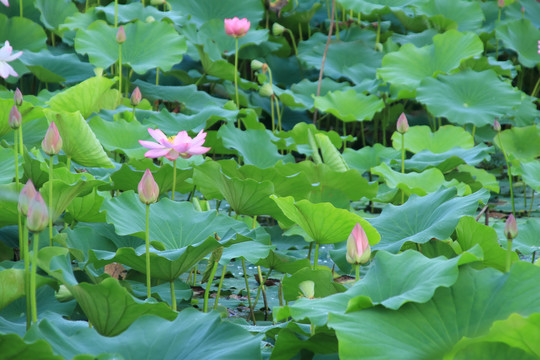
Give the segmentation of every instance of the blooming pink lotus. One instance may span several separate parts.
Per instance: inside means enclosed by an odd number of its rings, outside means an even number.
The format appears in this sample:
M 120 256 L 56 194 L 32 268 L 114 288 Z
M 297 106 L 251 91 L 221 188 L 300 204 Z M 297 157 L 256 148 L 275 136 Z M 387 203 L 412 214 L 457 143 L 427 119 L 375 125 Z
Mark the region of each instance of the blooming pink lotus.
M 224 21 L 225 31 L 227 35 L 237 38 L 244 36 L 250 28 L 250 22 L 247 18 L 239 19 L 237 16 L 232 19 L 225 19 Z
M 4 45 L 0 50 L 0 76 L 5 79 L 10 76 L 18 76 L 14 69 L 7 63 L 14 60 L 18 58 L 22 55 L 22 51 L 12 54 L 13 49 L 10 45 L 9 41 L 6 41 Z
M 7 0 L 0 0 L 0 2 L 1 2 L 7 7 L 9 7 L 9 1 Z
M 179 156 L 185 159 L 189 158 L 193 155 L 200 155 L 209 151 L 210 147 L 203 147 L 204 141 L 207 134 L 202 129 L 193 140 L 185 131 L 180 131 L 176 136 L 168 137 L 159 129 L 154 130 L 149 128 L 148 131 L 153 138 L 159 143 L 156 143 L 149 141 L 139 140 L 141 145 L 150 150 L 145 153 L 145 157 L 150 158 L 166 157 L 168 160 L 172 161 L 176 160 Z

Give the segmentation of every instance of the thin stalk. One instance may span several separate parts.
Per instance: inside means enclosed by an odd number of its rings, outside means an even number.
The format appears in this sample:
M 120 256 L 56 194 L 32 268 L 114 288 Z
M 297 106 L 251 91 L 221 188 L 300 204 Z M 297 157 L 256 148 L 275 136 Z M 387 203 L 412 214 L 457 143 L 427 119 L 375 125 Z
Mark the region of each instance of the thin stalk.
M 279 100 L 276 96 L 275 103 L 278 120 L 278 131 L 281 132 L 282 130 L 282 123 L 281 118 L 282 120 L 282 115 L 280 111 L 279 102 Z
M 71 156 L 68 155 L 67 157 L 67 161 L 66 165 L 69 172 L 70 171 L 71 163 Z
M 177 159 L 173 160 L 173 182 L 172 189 L 171 200 L 175 201 L 174 200 L 176 184 L 176 160 Z
M 360 122 L 361 130 L 361 134 L 362 146 L 365 147 L 366 145 L 366 143 L 364 131 L 364 122 L 362 121 Z
M 250 294 L 250 292 L 248 280 L 245 263 L 245 260 L 242 256 L 242 263 L 244 278 L 245 280 L 246 288 L 248 303 L 250 310 L 250 314 L 251 314 L 254 325 L 256 325 L 256 321 L 255 316 L 253 310 Z
M 476 127 L 476 125 L 473 125 L 472 132 L 472 136 L 474 142 Z
M 121 98 L 122 96 L 122 44 L 119 44 L 119 75 L 119 92 Z
M 198 265 L 195 265 L 194 270 L 193 282 L 192 285 L 194 286 L 196 285 L 197 275 L 198 269 Z
M 29 237 L 28 230 L 25 223 L 24 225 L 23 230 L 23 247 L 24 257 L 25 279 L 25 283 L 26 305 L 26 330 L 30 329 L 31 323 L 31 315 L 32 311 L 31 296 L 30 297 L 31 292 L 30 279 L 31 275 L 30 270 L 30 261 L 28 245 L 28 235 Z
M 118 20 L 118 0 L 115 0 L 115 15 L 114 24 L 115 28 L 117 27 L 118 23 L 117 18 Z
M 380 18 L 378 15 L 377 20 L 377 26 L 376 39 L 375 50 L 377 50 L 378 45 L 380 41 L 380 29 L 381 27 Z
M 512 212 L 515 217 L 515 211 L 514 196 L 513 191 L 512 176 L 510 164 L 508 157 L 504 149 L 502 141 L 500 138 L 500 132 L 497 133 L 497 134 L 500 146 L 504 156 L 507 166 L 507 170 L 509 181 L 511 200 L 512 208 Z
M 532 211 L 533 204 L 534 202 L 535 191 L 533 188 L 531 199 L 530 207 L 528 213 L 529 218 Z
M 53 178 L 53 155 L 50 156 L 49 171 L 49 204 L 48 202 L 49 208 L 49 214 L 48 218 L 49 222 L 49 246 L 53 246 L 53 227 L 52 223 L 53 211 L 52 201 L 53 195 L 53 186 L 52 182 Z
M 34 233 L 33 238 L 32 269 L 31 267 L 30 282 L 30 286 L 31 308 L 32 322 L 37 324 L 37 311 L 36 290 L 37 268 L 37 257 L 39 241 L 39 233 Z
M 354 265 L 355 269 L 355 282 L 359 280 L 360 278 L 360 265 L 358 264 L 356 264 Z
M 148 203 L 146 206 L 146 219 L 145 234 L 146 256 L 146 276 L 147 294 L 147 298 L 151 298 L 151 270 L 150 260 L 149 237 L 149 224 L 150 206 Z
M 339 42 L 340 39 L 339 38 L 340 33 L 339 26 L 339 15 L 337 10 L 335 13 L 336 21 L 335 20 L 336 33 L 336 38 Z
M 278 294 L 279 306 L 283 306 L 284 301 L 283 300 L 283 290 L 282 283 L 280 280 L 278 287 Z
M 22 19 L 23 15 L 23 0 L 19 0 L 20 12 L 20 16 Z
M 271 110 L 272 128 L 272 133 L 275 133 L 275 124 L 274 107 L 274 98 L 273 94 L 270 98 L 271 106 Z
M 509 272 L 511 265 L 512 244 L 512 240 L 510 239 L 509 239 L 507 241 L 507 248 L 506 265 L 506 269 L 505 267 L 506 272 Z
M 533 251 L 531 263 L 533 263 L 534 265 L 536 255 L 536 251 Z
M 211 274 L 208 280 L 204 295 L 204 299 L 203 312 L 208 312 L 208 300 L 211 286 L 217 269 L 218 263 L 219 262 L 214 262 L 212 269 Z
M 265 315 L 265 320 L 267 320 L 268 310 L 268 304 L 266 295 L 265 284 L 266 280 L 263 279 L 260 266 L 258 266 L 258 270 L 259 280 L 261 281 L 260 288 L 262 290 L 264 306 L 265 310 L 264 309 Z M 270 269 L 267 275 L 267 280 L 269 276 L 271 270 Z
M 496 53 L 495 60 L 497 60 L 498 59 L 499 43 L 498 39 L 496 37 Z M 498 12 L 498 16 L 497 23 L 500 23 L 502 10 L 502 7 L 499 7 Z
M 313 247 L 313 242 L 310 242 L 308 252 L 307 258 L 310 262 L 311 260 L 311 255 Z
M 160 85 L 159 84 L 159 73 L 160 71 L 158 66 L 156 69 L 156 86 Z
M 525 183 L 523 183 L 523 192 L 524 208 L 528 207 L 527 206 L 527 187 Z
M 15 172 L 16 188 L 18 194 L 20 190 L 19 174 L 18 163 L 18 129 L 14 131 L 14 154 L 15 168 Z M 23 239 L 22 218 L 22 214 L 18 210 L 18 224 L 19 244 L 20 258 L 24 258 L 23 243 Z
M 18 146 L 19 148 L 19 152 L 21 156 L 24 156 L 24 150 L 23 133 L 23 125 L 21 121 L 21 125 L 18 130 L 19 138 L 19 142 Z
M 536 97 L 536 95 L 538 91 L 540 84 L 540 76 L 536 83 L 531 94 L 531 96 Z
M 290 29 L 286 29 L 290 36 L 292 43 L 295 55 L 298 56 L 298 52 L 296 42 L 294 36 L 294 35 Z M 300 27 L 300 24 L 299 25 Z
M 235 74 L 234 79 L 235 91 L 236 105 L 239 110 L 240 108 L 239 100 L 238 87 L 238 38 L 235 37 Z M 240 122 L 238 122 L 238 127 L 240 127 Z
M 217 309 L 219 301 L 221 291 L 224 279 L 226 273 L 227 265 L 224 265 L 222 271 L 218 288 L 214 305 L 213 309 Z
M 318 241 L 315 245 L 314 259 L 313 264 L 313 270 L 315 270 L 317 265 L 318 265 L 319 249 L 319 245 Z
M 172 281 L 170 281 L 171 301 L 171 307 L 173 311 L 177 311 L 177 307 L 175 291 L 174 280 Z
M 299 40 L 303 40 L 303 34 L 302 27 L 301 23 L 298 23 L 299 36 Z
M 343 120 L 342 125 L 342 129 L 344 138 L 345 137 L 347 136 L 346 131 L 346 124 Z M 345 139 L 343 142 L 343 152 L 346 149 L 347 143 Z
M 404 163 L 405 159 L 405 138 L 404 133 L 401 134 L 402 138 L 401 157 L 401 173 L 404 174 L 405 172 L 405 167 Z M 405 203 L 404 202 L 404 193 L 402 189 L 401 194 L 401 204 Z

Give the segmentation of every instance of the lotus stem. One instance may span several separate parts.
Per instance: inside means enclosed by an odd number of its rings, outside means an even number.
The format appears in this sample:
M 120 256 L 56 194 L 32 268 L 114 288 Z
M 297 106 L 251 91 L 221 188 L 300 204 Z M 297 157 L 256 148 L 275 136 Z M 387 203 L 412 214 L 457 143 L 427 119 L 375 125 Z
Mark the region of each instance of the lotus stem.
M 18 164 L 18 129 L 14 131 L 14 151 L 15 171 L 15 175 L 16 187 L 18 194 L 20 191 L 19 173 Z M 20 211 L 18 211 L 18 228 L 19 240 L 19 244 L 20 258 L 24 258 L 23 236 L 22 221 L 22 215 Z
M 260 283 L 255 300 L 253 304 L 253 309 L 254 309 L 257 303 L 261 293 L 261 291 L 263 295 L 263 299 L 265 307 L 265 315 L 266 313 L 267 303 L 266 294 L 265 290 L 264 285 L 269 278 L 269 277 L 271 273 L 272 269 L 269 269 L 266 278 L 263 278 L 260 266 L 258 266 L 257 269 Z
M 507 170 L 509 181 L 511 200 L 512 210 L 512 214 L 513 214 L 515 218 L 515 207 L 513 190 L 512 177 L 511 168 L 509 160 L 504 148 L 502 141 L 500 137 L 500 132 L 497 133 L 497 134 L 501 149 L 503 153 L 507 166 Z
M 30 277 L 31 279 L 30 266 L 30 261 L 28 243 L 28 236 L 29 238 L 28 229 L 25 222 L 23 229 L 23 247 L 24 257 L 25 279 L 25 283 L 26 305 L 26 330 L 30 329 L 31 323 L 31 316 L 32 312 L 31 295 L 30 297 L 31 292 Z
M 540 77 L 539 77 L 535 85 L 531 94 L 532 97 L 536 97 L 536 95 L 538 91 L 540 84 Z
M 20 16 L 22 19 L 23 15 L 23 0 L 19 0 L 20 12 Z
M 535 195 L 535 191 L 533 188 L 532 191 L 531 201 L 528 213 L 528 216 L 529 218 L 532 211 L 534 200 Z
M 116 29 L 118 22 L 118 20 L 117 22 L 118 16 L 118 0 L 115 0 L 115 14 L 114 25 Z
M 198 267 L 196 264 L 194 268 L 194 273 L 192 285 L 195 286 L 196 284 L 197 277 Z
M 377 26 L 376 39 L 375 50 L 377 50 L 379 42 L 380 42 L 380 31 L 381 25 L 380 18 L 378 15 L 377 20 Z
M 496 53 L 495 60 L 497 60 L 498 59 L 499 43 L 498 39 L 496 37 Z M 498 16 L 497 23 L 500 23 L 502 11 L 502 7 L 499 7 L 498 12 Z
M 49 246 L 53 246 L 53 227 L 52 223 L 53 213 L 53 202 L 52 204 L 53 198 L 53 186 L 52 182 L 53 178 L 53 155 L 50 155 L 49 172 L 49 214 L 48 218 L 49 224 Z
M 213 309 L 217 309 L 219 301 L 221 291 L 224 279 L 226 273 L 227 265 L 224 265 L 222 271 L 218 288 L 214 305 Z
M 215 261 L 213 265 L 211 273 L 209 278 L 207 284 L 204 295 L 204 299 L 203 312 L 208 312 L 208 301 L 210 289 L 216 272 L 217 271 L 218 261 Z
M 278 120 L 278 131 L 281 132 L 282 130 L 282 123 L 281 118 L 282 118 L 279 106 L 279 100 L 276 96 L 275 100 L 276 112 L 277 112 Z M 273 94 L 272 96 L 274 96 Z
M 336 38 L 339 42 L 340 39 L 339 38 L 340 29 L 339 31 L 339 13 L 338 15 L 339 10 L 336 10 L 335 13 L 335 19 L 336 33 Z
M 251 300 L 250 293 L 249 285 L 248 280 L 245 263 L 245 260 L 242 256 L 242 264 L 246 288 L 248 303 L 250 311 L 254 325 L 256 325 L 256 321 Z
M 160 71 L 158 66 L 156 69 L 156 86 L 160 85 L 159 84 L 159 73 Z
M 170 281 L 171 301 L 171 307 L 173 311 L 177 311 L 177 305 L 176 300 L 175 289 L 174 280 Z
M 119 44 L 119 75 L 119 94 L 121 98 L 122 96 L 122 44 Z
M 175 201 L 174 200 L 175 195 L 176 181 L 176 160 L 177 159 L 173 160 L 173 182 L 172 189 L 171 200 Z
M 272 128 L 272 133 L 275 133 L 275 124 L 274 107 L 274 96 L 271 96 L 270 98 L 271 110 Z
M 33 246 L 32 261 L 32 265 L 30 277 L 30 294 L 31 308 L 32 322 L 37 324 L 37 311 L 36 290 L 37 268 L 37 257 L 39 241 L 39 233 L 35 232 L 33 236 Z
M 506 261 L 506 265 L 505 269 L 507 273 L 508 272 L 510 271 L 511 263 L 512 247 L 512 243 L 513 239 L 507 239 L 507 250 Z
M 149 237 L 149 227 L 150 221 L 149 223 L 150 205 L 146 203 L 146 220 L 145 235 L 146 257 L 146 276 L 147 294 L 147 298 L 151 298 L 151 270 L 150 260 Z
M 235 37 L 235 66 L 234 83 L 235 87 L 236 105 L 239 110 L 240 108 L 239 100 L 238 87 L 238 39 L 239 38 Z M 238 127 L 240 127 L 240 121 L 238 121 Z
M 294 36 L 294 35 L 290 29 L 286 29 L 287 32 L 289 33 L 292 43 L 295 55 L 298 56 L 298 52 L 296 42 Z M 299 23 L 300 32 L 301 30 L 300 24 Z
M 24 155 L 24 151 L 23 134 L 23 125 L 21 120 L 21 124 L 18 130 L 19 137 L 19 141 L 18 146 L 20 155 L 23 157 Z
M 315 270 L 318 264 L 319 250 L 319 244 L 320 243 L 316 242 L 315 247 L 314 257 L 313 266 L 313 270 Z
M 405 172 L 405 167 L 404 163 L 405 159 L 405 136 L 403 132 L 401 135 L 402 139 L 401 156 L 401 173 L 404 174 Z M 401 193 L 401 204 L 405 203 L 404 202 L 404 192 L 402 188 Z
M 72 171 L 70 170 L 71 164 L 71 156 L 68 155 L 67 158 L 66 166 L 68 170 L 68 171 Z
M 356 264 L 354 265 L 355 269 L 355 282 L 359 280 L 360 278 L 360 265 L 358 264 Z

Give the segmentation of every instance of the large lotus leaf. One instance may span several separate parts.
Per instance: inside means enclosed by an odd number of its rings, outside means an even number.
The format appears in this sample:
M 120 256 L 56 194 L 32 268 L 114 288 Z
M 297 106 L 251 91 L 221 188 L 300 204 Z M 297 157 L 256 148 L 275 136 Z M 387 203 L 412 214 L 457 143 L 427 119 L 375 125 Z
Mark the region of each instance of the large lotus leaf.
M 307 200 L 303 200 L 295 202 L 293 197 L 280 197 L 272 196 L 273 199 L 287 217 L 302 228 L 312 240 L 320 244 L 327 244 L 345 241 L 350 234 L 354 226 L 358 223 L 364 228 L 370 244 L 373 245 L 378 243 L 380 239 L 379 233 L 366 220 L 355 214 L 343 209 L 339 209 L 328 203 L 324 203 L 314 204 Z
M 198 243 L 216 234 L 224 241 L 229 239 L 237 233 L 246 234 L 250 231 L 246 224 L 223 215 L 219 215 L 214 211 L 200 212 L 195 210 L 190 202 L 175 202 L 163 197 L 158 203 L 150 205 L 150 241 L 159 241 L 168 249 L 176 249 Z M 116 232 L 120 235 L 132 235 L 144 237 L 145 227 L 145 206 L 134 192 L 128 191 L 115 198 L 104 202 L 102 209 L 107 211 L 107 221 L 115 226 Z
M 141 2 L 135 2 L 128 4 L 117 4 L 117 20 L 120 24 L 132 22 L 133 20 L 146 21 L 147 18 L 152 16 L 155 20 L 160 21 L 166 17 L 176 24 L 182 24 L 187 16 L 177 11 L 166 11 L 168 12 L 160 11 L 157 7 L 147 6 L 143 6 Z M 102 7 L 100 6 L 96 7 L 95 11 L 104 13 L 109 23 L 113 24 L 115 17 L 115 3 L 111 2 L 106 6 Z
M 66 18 L 78 12 L 78 10 L 75 4 L 71 2 L 67 2 L 63 0 L 36 0 L 35 3 L 36 8 L 41 12 L 40 20 L 47 29 L 57 29 L 64 22 Z
M 416 154 L 411 158 L 405 161 L 406 168 L 421 171 L 429 167 L 435 167 L 445 173 L 461 164 L 468 164 L 474 166 L 485 160 L 490 160 L 490 155 L 493 151 L 493 147 L 489 147 L 482 143 L 471 149 L 465 149 L 457 147 L 443 153 L 434 153 L 428 150 L 423 150 Z
M 103 359 L 121 356 L 124 360 L 147 360 L 159 358 L 164 360 L 217 358 L 225 360 L 238 359 L 238 353 L 250 359 L 261 359 L 261 352 L 260 348 L 261 336 L 254 336 L 240 326 L 228 321 L 222 321 L 218 312 L 206 314 L 193 309 L 186 309 L 179 314 L 173 322 L 154 316 L 145 316 L 138 319 L 124 332 L 114 337 L 108 337 L 100 335 L 85 322 L 76 322 L 60 319 L 54 321 L 45 319 L 24 338 L 28 341 L 34 341 L 38 339 L 44 339 L 52 346 L 53 350 L 64 358 L 70 359 L 79 354 L 92 354 L 93 358 L 101 354 L 109 354 Z M 144 341 L 149 339 L 149 331 L 152 335 L 152 341 Z
M 505 271 L 507 254 L 505 249 L 501 248 L 498 242 L 496 233 L 493 228 L 479 223 L 469 216 L 463 216 L 460 220 L 456 229 L 457 241 L 463 251 L 467 251 L 477 244 L 480 245 L 484 254 L 483 264 L 488 267 L 492 267 L 501 271 Z M 517 261 L 518 257 L 516 253 L 512 253 L 512 261 Z
M 417 153 L 423 150 L 428 150 L 434 153 L 444 153 L 456 147 L 460 147 L 464 149 L 470 149 L 474 147 L 474 140 L 471 134 L 462 128 L 450 125 L 446 125 L 439 128 L 436 132 L 432 132 L 430 126 L 414 126 L 410 127 L 408 132 L 404 134 L 405 144 L 405 149 L 414 153 Z M 392 136 L 392 145 L 397 150 L 401 150 L 402 144 L 402 135 L 396 132 Z
M 348 122 L 368 120 L 372 120 L 374 114 L 378 112 L 384 108 L 384 103 L 380 98 L 374 95 L 365 95 L 352 90 L 342 91 L 328 92 L 325 96 L 315 97 L 314 104 L 318 110 L 332 114 L 343 121 Z
M 381 242 L 375 246 L 373 250 L 384 250 L 395 253 L 399 251 L 404 243 L 408 241 L 420 244 L 426 243 L 433 238 L 442 240 L 450 237 L 462 216 L 475 214 L 479 200 L 486 204 L 489 193 L 486 189 L 464 197 L 456 197 L 456 188 L 450 188 L 440 190 L 422 197 L 412 195 L 405 204 L 398 206 L 388 204 L 377 218 L 370 219 L 370 223 L 374 226 L 381 235 Z
M 377 68 L 381 66 L 382 54 L 373 49 L 374 41 L 374 34 L 371 32 L 366 32 L 367 37 L 366 40 L 358 40 L 346 42 L 336 40 L 331 42 L 328 49 L 324 70 L 324 74 L 336 80 L 338 80 L 344 77 L 356 84 L 360 84 L 367 79 L 371 79 L 375 78 Z M 327 36 L 321 33 L 315 33 L 309 40 L 301 42 L 298 47 L 299 59 L 304 62 L 309 66 L 318 69 L 321 67 L 321 59 L 324 53 Z
M 0 336 L 0 347 L 2 350 L 2 357 L 5 359 L 28 359 L 51 360 L 62 360 L 63 357 L 54 354 L 49 344 L 45 340 L 40 340 L 30 343 L 25 342 L 16 334 L 5 334 Z
M 118 92 L 110 88 L 115 84 L 115 80 L 110 79 L 103 77 L 93 77 L 74 86 L 64 91 L 58 93 L 50 99 L 48 103 L 51 109 L 58 112 L 80 112 L 85 119 L 94 113 L 98 112 L 102 109 L 114 109 L 118 104 L 117 98 Z
M 82 62 L 75 54 L 70 53 L 58 54 L 54 54 L 47 50 L 43 50 L 38 53 L 25 52 L 21 60 L 26 66 L 40 81 L 48 83 L 57 82 L 75 83 L 83 81 L 94 76 L 93 66 L 86 62 Z
M 15 154 L 13 149 L 5 148 L 0 148 L 0 184 L 7 184 L 12 183 L 15 176 Z M 22 157 L 17 153 L 18 164 L 19 176 L 21 176 L 23 169 L 22 170 L 23 161 Z
M 263 130 L 247 130 L 243 131 L 237 128 L 230 126 L 221 126 L 218 132 L 218 136 L 222 138 L 224 146 L 229 149 L 235 149 L 242 156 L 244 163 L 257 166 L 261 168 L 266 168 L 274 166 L 279 161 L 288 162 L 292 162 L 293 158 L 291 154 L 283 155 L 279 154 L 277 147 L 271 140 L 270 134 Z
M 342 145 L 342 140 L 339 134 L 333 130 L 329 131 L 320 130 L 316 128 L 316 126 L 312 124 L 308 124 L 304 122 L 300 122 L 294 126 L 292 130 L 285 132 L 283 131 L 277 134 L 278 137 L 284 138 L 288 146 L 291 141 L 296 145 L 296 151 L 309 155 L 313 154 L 313 150 L 309 145 L 309 132 L 314 135 L 321 133 L 328 137 L 330 141 L 336 148 L 340 148 Z
M 420 2 L 417 7 L 420 11 L 416 14 L 424 14 L 431 18 L 432 21 L 438 21 L 434 18 L 442 17 L 446 19 L 452 20 L 451 28 L 456 28 L 461 31 L 475 31 L 481 27 L 482 23 L 485 19 L 482 9 L 478 3 L 461 0 L 455 1 L 450 3 L 444 0 L 431 0 L 424 2 Z
M 519 231 L 517 237 L 513 240 L 512 245 L 512 250 L 518 250 L 520 254 L 526 255 L 530 255 L 539 250 L 540 250 L 540 241 L 538 237 L 538 234 L 540 230 L 540 221 L 536 218 L 531 218 L 527 219 L 525 223 L 520 223 L 518 226 Z M 501 238 L 504 237 L 501 230 L 502 227 L 501 224 L 496 228 L 500 235 L 502 234 Z
M 83 166 L 113 168 L 114 166 L 108 157 L 94 134 L 88 124 L 84 119 L 80 112 L 68 113 L 65 112 L 59 113 L 45 108 L 45 115 L 50 122 L 54 121 L 62 138 L 63 142 L 62 150 L 67 155 L 71 157 L 73 161 Z
M 296 272 L 290 276 L 285 276 L 282 281 L 283 287 L 283 297 L 285 301 L 294 301 L 303 295 L 300 289 L 300 283 L 307 281 L 312 281 L 314 284 L 314 297 L 320 298 L 329 296 L 338 292 L 333 281 L 331 270 L 327 267 L 322 267 L 313 269 L 310 267 L 304 268 Z
M 33 107 L 31 103 L 24 101 L 22 106 L 19 109 L 20 112 L 23 118 L 23 125 L 25 137 L 23 138 L 28 145 L 28 134 L 31 130 L 24 125 L 29 122 L 43 117 L 42 108 L 38 107 Z M 0 99 L 0 137 L 1 137 L 13 131 L 9 125 L 9 113 L 12 108 L 14 104 L 11 93 L 8 99 Z M 13 141 L 13 135 L 10 135 L 9 143 Z M 31 127 L 39 127 L 34 122 Z M 40 132 L 40 139 L 43 136 Z
M 7 39 L 15 51 L 24 50 L 36 52 L 46 48 L 46 43 L 47 37 L 42 27 L 30 20 L 24 17 L 7 17 L 2 13 L 0 13 L 0 43 L 4 44 Z
M 270 252 L 276 248 L 274 245 L 269 245 L 254 241 L 244 241 L 246 242 L 237 243 L 223 249 L 223 253 L 220 259 L 219 263 L 222 265 L 230 264 L 228 263 L 233 259 L 237 259 L 242 257 L 250 263 L 254 264 L 268 257 Z
M 398 51 L 389 53 L 385 55 L 382 61 L 382 67 L 377 71 L 384 80 L 401 89 L 406 91 L 399 95 L 402 97 L 413 97 L 417 88 L 422 80 L 440 73 L 447 73 L 459 67 L 462 60 L 478 55 L 483 54 L 483 44 L 477 35 L 470 33 L 462 33 L 455 30 L 451 30 L 441 34 L 437 35 L 433 37 L 433 45 L 430 45 L 418 48 L 411 44 L 405 44 Z
M 326 328 L 318 328 L 316 333 L 311 333 L 309 327 L 304 324 L 300 324 L 293 322 L 279 323 L 281 329 L 277 332 L 275 344 L 272 348 L 271 356 L 272 360 L 286 360 L 290 359 L 291 354 L 298 354 L 308 352 L 316 354 L 315 357 L 325 357 L 337 359 L 338 346 L 337 339 L 332 331 Z
M 16 184 L 13 182 L 9 184 L 0 184 L 0 207 L 2 210 L 2 215 L 0 218 L 0 227 L 8 225 L 14 225 L 18 223 L 18 204 L 19 192 L 16 187 Z
M 535 67 L 540 61 L 540 55 L 537 51 L 537 43 L 540 38 L 540 30 L 527 19 L 520 19 L 497 27 L 496 32 L 497 38 L 501 39 L 506 47 L 515 51 L 518 56 L 519 62 L 525 66 L 531 68 Z
M 516 158 L 522 162 L 526 162 L 531 161 L 540 156 L 540 129 L 535 126 L 530 126 L 526 127 L 513 127 L 510 129 L 505 130 L 493 138 L 494 143 L 500 148 L 502 147 L 506 153 Z
M 507 7 L 506 11 L 506 15 L 514 19 L 520 19 L 524 18 L 530 20 L 536 27 L 540 28 L 540 10 L 537 5 L 537 1 L 533 0 L 521 0 L 518 2 L 514 2 L 511 6 Z
M 173 281 L 196 265 L 206 256 L 222 245 L 212 236 L 201 242 L 178 249 L 161 251 L 150 250 L 151 277 L 165 281 Z M 120 263 L 128 266 L 133 269 L 142 273 L 146 273 L 146 254 L 145 247 L 143 246 L 136 249 L 129 247 L 121 247 L 116 253 L 99 250 L 90 250 L 89 261 L 97 267 L 101 267 L 107 264 L 114 263 Z
M 290 89 L 283 91 L 278 94 L 279 98 L 283 104 L 289 107 L 302 107 L 311 110 L 314 108 L 314 100 L 313 96 L 317 93 L 318 81 L 309 81 L 308 79 L 304 79 L 298 83 L 292 85 Z M 325 77 L 321 82 L 320 96 L 324 96 L 331 91 L 343 91 L 350 86 L 345 83 L 339 83 Z
M 367 359 L 392 358 L 398 352 L 400 359 L 429 359 L 442 358 L 464 336 L 471 338 L 484 335 L 495 321 L 505 319 L 513 312 L 526 316 L 540 311 L 540 299 L 535 296 L 534 281 L 540 274 L 539 268 L 527 263 L 516 263 L 508 274 L 503 274 L 493 269 L 486 269 L 478 271 L 465 267 L 460 268 L 459 280 L 450 288 L 439 288 L 431 300 L 424 304 L 408 303 L 397 311 L 377 307 L 346 314 L 329 314 L 329 326 L 335 330 L 339 343 L 340 359 L 356 359 L 359 352 Z M 358 324 L 370 324 L 370 326 L 358 326 Z
M 487 171 L 487 170 L 469 165 L 462 164 L 457 167 L 459 174 L 467 174 L 473 178 L 475 182 L 479 183 L 483 187 L 487 189 L 496 193 L 499 193 L 500 190 L 499 183 L 495 175 Z M 457 179 L 461 178 L 458 174 Z
M 234 122 L 236 119 L 237 111 L 228 110 L 218 106 L 209 106 L 204 109 L 199 111 L 198 110 L 193 114 L 189 114 L 169 112 L 165 109 L 159 112 L 151 112 L 149 117 L 143 122 L 148 126 L 161 129 L 163 132 L 171 134 L 176 134 L 180 131 L 190 131 L 197 133 L 201 130 L 208 128 L 219 120 L 224 120 L 228 122 Z M 215 150 L 216 146 L 210 142 L 210 135 L 208 135 L 206 139 L 207 143 L 206 146 L 210 145 Z M 141 112 L 137 111 L 138 115 Z M 184 104 L 179 105 L 183 106 Z
M 431 168 L 419 173 L 414 172 L 406 173 L 401 173 L 393 170 L 385 163 L 382 164 L 371 169 L 372 174 L 378 175 L 382 178 L 389 188 L 399 188 L 407 195 L 416 194 L 422 196 L 436 191 L 444 184 L 445 180 L 444 176 L 440 170 L 436 168 Z
M 104 223 L 106 220 L 105 214 L 99 212 L 102 204 L 107 194 L 105 193 L 98 194 L 97 190 L 95 188 L 90 194 L 73 199 L 71 203 L 67 206 L 64 218 L 66 222 L 70 223 L 74 221 L 83 222 Z
M 3 269 L 0 266 L 0 310 L 6 307 L 7 305 L 21 297 L 25 296 L 25 270 L 12 268 L 10 269 Z M 52 279 L 38 275 L 36 279 L 36 286 L 37 288 L 46 284 L 57 286 L 55 281 Z
M 104 148 L 109 151 L 113 151 L 117 150 L 122 152 L 131 158 L 142 158 L 147 149 L 140 145 L 139 140 L 150 140 L 148 131 L 146 127 L 142 125 L 136 120 L 129 122 L 122 119 L 115 121 L 108 121 L 104 120 L 98 116 L 94 116 L 88 123 L 89 125 Z
M 494 118 L 503 116 L 521 103 L 521 94 L 509 84 L 499 79 L 495 72 L 491 70 L 476 72 L 469 69 L 452 75 L 441 75 L 436 78 L 427 78 L 422 81 L 417 91 L 417 101 L 426 104 L 428 110 L 434 117 L 444 117 L 449 121 L 457 125 L 473 124 L 477 127 L 492 125 Z M 486 92 L 487 87 L 490 91 Z
M 122 45 L 122 63 L 130 65 L 134 72 L 142 74 L 157 67 L 169 72 L 173 65 L 181 62 L 183 53 L 187 50 L 185 39 L 176 32 L 172 26 L 164 22 L 155 22 L 150 23 L 142 22 L 131 23 L 124 25 L 126 40 Z M 75 40 L 75 48 L 78 53 L 88 54 L 91 63 L 98 67 L 107 68 L 118 60 L 119 46 L 116 40 L 116 29 L 99 19 L 86 29 L 78 31 Z
M 173 10 L 185 14 L 190 14 L 190 21 L 200 26 L 212 19 L 221 19 L 237 17 L 240 18 L 247 18 L 253 26 L 263 19 L 264 11 L 263 4 L 258 2 L 240 2 L 232 0 L 225 0 L 217 2 L 212 0 L 171 0 L 169 2 Z
M 511 170 L 513 175 L 520 175 L 525 183 L 533 189 L 538 192 L 540 192 L 540 162 L 536 160 L 526 162 L 520 162 L 519 167 L 515 167 Z
M 367 146 L 358 150 L 354 150 L 350 148 L 346 148 L 342 155 L 344 160 L 350 168 L 358 170 L 362 174 L 374 167 L 382 163 L 390 163 L 391 161 L 400 159 L 401 151 L 389 147 L 385 147 L 379 143 L 373 145 L 373 147 Z
M 458 342 L 459 349 L 456 354 L 447 354 L 446 358 L 451 358 L 457 360 L 477 359 L 486 358 L 494 360 L 519 359 L 522 360 L 534 360 L 539 357 L 530 354 L 520 348 L 512 347 L 503 342 L 478 341 L 461 346 Z

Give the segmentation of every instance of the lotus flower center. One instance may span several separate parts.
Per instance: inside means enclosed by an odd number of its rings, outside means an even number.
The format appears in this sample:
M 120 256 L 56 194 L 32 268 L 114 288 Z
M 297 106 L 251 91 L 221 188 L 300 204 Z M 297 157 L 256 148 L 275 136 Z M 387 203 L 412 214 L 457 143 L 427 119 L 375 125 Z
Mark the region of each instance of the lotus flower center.
M 171 136 L 167 138 L 167 141 L 171 143 L 174 143 L 175 136 Z

